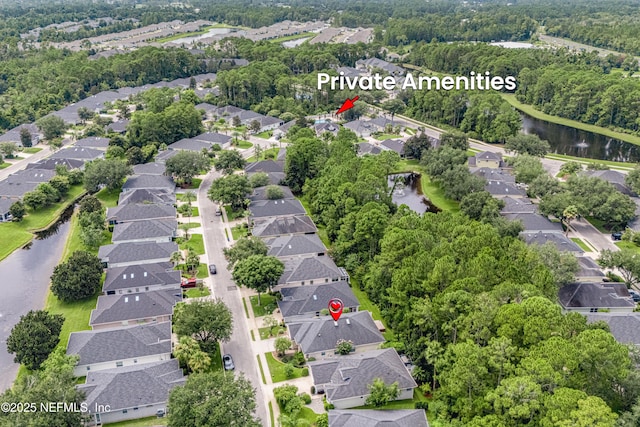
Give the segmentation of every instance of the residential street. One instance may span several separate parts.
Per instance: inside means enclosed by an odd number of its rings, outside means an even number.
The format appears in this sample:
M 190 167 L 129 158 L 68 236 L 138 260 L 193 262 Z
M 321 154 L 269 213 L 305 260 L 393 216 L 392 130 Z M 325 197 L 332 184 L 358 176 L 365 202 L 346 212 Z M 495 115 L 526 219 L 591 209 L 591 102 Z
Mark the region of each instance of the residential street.
M 230 245 L 226 238 L 224 230 L 225 226 L 221 216 L 215 216 L 215 204 L 208 199 L 207 193 L 212 181 L 220 176 L 218 172 L 212 171 L 205 177 L 198 191 L 198 201 L 203 231 L 205 247 L 209 264 L 215 264 L 217 268 L 217 274 L 211 276 L 213 284 L 213 295 L 223 300 L 233 313 L 234 330 L 230 341 L 222 345 L 222 353 L 228 353 L 232 355 L 236 368 L 236 372 L 242 372 L 251 382 L 256 390 L 257 415 L 265 426 L 269 425 L 269 416 L 257 361 L 251 348 L 251 341 L 248 324 L 239 290 L 234 283 L 229 272 L 226 267 L 227 263 L 222 252 L 223 248 Z

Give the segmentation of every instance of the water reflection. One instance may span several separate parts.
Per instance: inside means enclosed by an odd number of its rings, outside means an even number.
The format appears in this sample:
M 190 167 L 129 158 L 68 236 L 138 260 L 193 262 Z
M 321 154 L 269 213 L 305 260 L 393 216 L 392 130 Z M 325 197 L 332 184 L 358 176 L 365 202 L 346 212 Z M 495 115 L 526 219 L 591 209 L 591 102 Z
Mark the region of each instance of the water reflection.
M 626 162 L 640 162 L 640 146 L 598 134 L 557 124 L 534 118 L 521 112 L 523 121 L 522 129 L 525 134 L 536 134 L 542 139 L 549 141 L 551 147 L 551 151 L 555 153 L 601 160 L 608 160 Z
M 388 186 L 393 189 L 392 196 L 393 202 L 397 205 L 405 204 L 414 211 L 421 214 L 427 212 L 440 212 L 441 210 L 428 199 L 423 196 L 420 179 L 420 174 L 414 173 L 405 173 L 401 174 L 388 175 Z

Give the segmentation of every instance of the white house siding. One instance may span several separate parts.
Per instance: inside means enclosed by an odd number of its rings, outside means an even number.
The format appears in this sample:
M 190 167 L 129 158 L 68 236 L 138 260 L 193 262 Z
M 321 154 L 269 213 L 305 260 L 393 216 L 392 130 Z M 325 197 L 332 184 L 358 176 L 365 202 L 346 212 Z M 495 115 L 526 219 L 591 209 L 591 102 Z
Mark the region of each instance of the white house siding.
M 156 323 L 162 322 L 171 321 L 171 315 L 165 315 L 167 316 L 162 316 L 132 320 L 117 322 L 105 323 L 94 325 L 92 326 L 92 330 L 111 329 L 127 326 L 131 326 L 143 324 Z
M 172 240 L 172 236 L 165 236 L 163 237 L 154 237 L 144 238 L 125 240 L 119 240 L 115 243 L 119 244 L 122 243 L 129 243 L 150 242 L 162 243 L 165 242 L 171 242 Z
M 165 258 L 145 260 L 129 261 L 117 263 L 114 263 L 108 262 L 108 268 L 122 267 L 134 265 L 149 264 L 168 262 L 169 258 L 167 257 Z
M 108 412 L 100 413 L 100 421 L 104 424 L 130 420 L 154 416 L 156 416 L 158 410 L 161 409 L 166 412 L 166 402 L 140 407 L 136 410 L 132 408 L 127 408 L 125 413 L 121 410 L 116 410 Z M 90 425 L 95 425 L 95 414 L 94 417 L 94 423 Z
M 172 289 L 176 289 L 176 290 L 180 289 L 180 284 L 178 283 L 172 286 L 166 285 L 159 285 L 145 286 L 126 288 L 119 289 L 115 291 L 108 291 L 107 295 L 119 294 L 117 295 L 125 294 L 154 291 Z
M 117 362 L 123 362 L 122 366 L 129 366 L 166 360 L 170 360 L 171 353 L 162 353 L 154 355 L 144 356 L 136 358 L 117 360 L 86 365 L 77 365 L 74 369 L 74 376 L 79 377 L 86 376 L 89 371 L 101 371 L 101 370 L 117 368 Z M 87 367 L 91 367 L 88 371 Z

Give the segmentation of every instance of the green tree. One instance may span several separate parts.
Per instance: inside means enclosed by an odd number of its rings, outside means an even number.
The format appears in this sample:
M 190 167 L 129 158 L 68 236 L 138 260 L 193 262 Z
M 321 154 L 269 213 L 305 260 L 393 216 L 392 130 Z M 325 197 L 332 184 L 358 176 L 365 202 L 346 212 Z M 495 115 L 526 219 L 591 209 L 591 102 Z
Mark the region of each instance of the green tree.
M 17 222 L 21 221 L 26 213 L 26 210 L 25 205 L 22 201 L 18 200 L 12 204 L 9 210 L 9 213 L 12 217 L 13 221 L 17 221 Z
M 181 251 L 176 251 L 172 253 L 170 259 L 171 262 L 174 263 L 174 267 L 177 267 L 180 263 L 184 261 L 184 258 Z
M 54 139 L 63 135 L 67 127 L 67 126 L 63 119 L 57 116 L 53 115 L 49 115 L 38 119 L 35 123 L 36 125 L 42 133 L 45 139 L 50 141 Z
M 575 174 L 581 171 L 582 171 L 582 166 L 580 163 L 573 161 L 570 161 L 563 163 L 560 169 L 560 171 L 564 176 L 569 175 Z
M 82 251 L 74 251 L 67 261 L 62 263 L 55 267 L 51 280 L 51 292 L 63 302 L 69 302 L 83 300 L 92 296 L 100 289 L 103 270 L 102 263 L 98 257 L 90 253 Z
M 560 193 L 562 190 L 562 188 L 559 181 L 547 174 L 542 174 L 537 177 L 529 184 L 527 192 L 530 197 L 539 197 L 541 198 L 545 196 Z
M 527 377 L 515 377 L 505 378 L 495 390 L 487 395 L 487 400 L 493 404 L 494 411 L 510 423 L 517 425 L 527 424 L 537 417 L 542 405 L 542 390 L 540 386 L 531 379 Z
M 636 165 L 633 170 L 629 171 L 625 178 L 625 184 L 635 192 L 635 193 L 640 194 L 640 165 Z
M 272 256 L 256 255 L 252 255 L 239 261 L 235 264 L 232 276 L 236 283 L 240 285 L 258 291 L 258 304 L 261 305 L 260 294 L 266 291 L 277 284 L 280 277 L 284 271 L 284 264 L 277 258 Z
M 568 235 L 569 230 L 572 219 L 573 221 L 579 215 L 579 211 L 577 207 L 574 205 L 568 205 L 563 211 L 562 218 L 566 227 L 565 235 Z
M 37 370 L 58 344 L 61 330 L 65 319 L 62 315 L 54 314 L 50 314 L 46 311 L 41 310 L 35 311 L 31 310 L 25 315 L 21 316 L 19 321 L 12 329 L 7 341 L 7 351 L 12 354 L 15 354 L 14 362 L 22 364 L 30 370 Z
M 403 148 L 405 156 L 409 158 L 421 159 L 424 152 L 432 148 L 433 144 L 433 140 L 427 135 L 423 132 L 414 135 L 407 139 Z
M 23 127 L 20 130 L 20 141 L 22 146 L 26 148 L 31 147 L 32 147 L 33 144 L 32 139 L 32 134 L 27 128 Z
M 81 107 L 77 109 L 77 112 L 78 116 L 83 124 L 86 123 L 87 120 L 91 120 L 96 114 L 88 108 L 86 107 Z
M 188 304 L 182 304 L 176 307 L 174 318 L 174 332 L 179 336 L 193 337 L 198 341 L 203 349 L 210 349 L 214 348 L 215 344 L 221 341 L 228 341 L 231 335 L 233 328 L 233 320 L 231 312 L 222 300 L 218 299 L 214 301 L 205 301 L 195 300 Z
M 259 121 L 257 120 L 252 120 L 247 127 L 251 132 L 256 133 L 261 129 L 261 125 Z
M 340 339 L 337 343 L 335 353 L 341 355 L 347 355 L 351 353 L 354 349 L 354 347 L 352 341 L 348 340 Z
M 540 255 L 542 261 L 550 270 L 554 277 L 556 284 L 560 286 L 572 283 L 575 279 L 575 275 L 579 269 L 579 265 L 577 259 L 573 254 L 566 252 L 560 252 L 553 243 L 548 242 L 543 245 L 535 245 L 531 247 Z
M 70 186 L 69 180 L 66 176 L 56 175 L 48 183 L 61 195 L 59 196 L 64 196 L 68 193 Z
M 210 168 L 209 159 L 200 153 L 192 151 L 183 150 L 169 159 L 166 160 L 166 169 L 167 173 L 175 177 L 178 181 L 190 184 L 194 176 L 207 172 Z
M 80 200 L 79 207 L 79 215 L 87 214 L 94 212 L 103 212 L 103 207 L 99 199 L 92 195 L 86 195 Z
M 127 160 L 127 164 L 131 165 L 135 165 L 140 164 L 145 162 L 146 158 L 142 151 L 140 147 L 134 146 L 128 149 L 125 154 L 126 160 Z M 170 160 L 172 159 L 169 159 L 166 161 Z
M 528 184 L 538 177 L 546 173 L 539 158 L 526 154 L 522 154 L 515 157 L 512 161 L 515 173 L 516 182 L 519 182 Z
M 468 150 L 469 146 L 467 135 L 461 132 L 457 131 L 453 131 L 440 134 L 440 142 L 442 145 L 446 145 L 456 149 L 463 150 Z
M 300 193 L 304 184 L 307 179 L 312 179 L 317 176 L 328 155 L 328 144 L 321 140 L 316 138 L 298 138 L 292 144 L 288 146 L 285 164 L 285 181 L 294 193 Z
M 499 217 L 500 211 L 504 206 L 504 202 L 498 199 L 493 198 L 490 193 L 483 191 L 466 194 L 460 201 L 460 210 L 473 219 L 485 222 L 490 222 Z
M 284 198 L 284 191 L 279 186 L 273 185 L 269 185 L 266 189 L 266 193 L 267 199 L 272 200 L 276 200 Z
M 401 114 L 405 110 L 406 106 L 402 100 L 397 98 L 393 98 L 386 101 L 381 104 L 382 109 L 386 111 L 391 115 L 391 120 L 393 124 L 394 115 Z
M 236 241 L 232 247 L 222 249 L 225 257 L 229 263 L 227 267 L 231 270 L 236 264 L 238 262 L 253 255 L 258 255 L 267 256 L 268 248 L 262 239 L 251 236 L 249 237 L 243 237 Z
M 17 145 L 13 142 L 3 142 L 1 143 L 0 144 L 0 155 L 1 153 L 4 158 L 13 158 L 14 154 L 18 149 Z
M 182 199 L 183 201 L 187 202 L 187 203 L 190 207 L 192 203 L 193 202 L 197 200 L 197 196 L 195 192 L 190 190 L 191 191 L 187 191 L 183 194 Z
M 95 249 L 99 248 L 104 239 L 104 229 L 96 227 L 87 227 L 81 229 L 80 238 L 84 246 L 88 248 Z
M 234 170 L 245 168 L 246 162 L 238 150 L 223 150 L 218 156 L 214 162 L 215 169 L 223 172 L 226 176 L 232 174 Z
M 27 206 L 32 210 L 36 210 L 46 205 L 47 201 L 46 195 L 42 192 L 36 189 L 37 190 L 30 191 L 24 194 L 22 199 L 23 203 Z
M 123 159 L 125 156 L 125 149 L 119 146 L 115 145 L 112 145 L 107 148 L 105 155 L 105 159 Z
M 230 175 L 214 180 L 208 192 L 209 199 L 213 201 L 231 205 L 233 209 L 239 209 L 243 207 L 246 197 L 251 191 L 251 187 L 246 176 L 242 175 Z
M 118 159 L 99 159 L 86 163 L 84 173 L 84 185 L 88 192 L 97 192 L 102 184 L 111 190 L 115 190 L 121 187 L 125 178 L 133 172 L 132 168 L 123 161 Z
M 269 185 L 270 182 L 269 177 L 266 173 L 261 172 L 253 174 L 249 178 L 249 182 L 252 188 L 255 188 L 264 186 Z
M 184 386 L 175 387 L 170 393 L 168 402 L 169 424 L 174 427 L 188 427 L 237 426 L 258 427 L 262 424 L 253 414 L 256 408 L 255 393 L 250 382 L 241 374 L 237 377 L 233 375 L 226 375 L 222 372 L 218 371 L 211 373 L 202 373 L 190 375 Z
M 275 339 L 274 345 L 275 349 L 280 357 L 284 356 L 287 350 L 291 348 L 292 343 L 290 339 L 286 337 L 279 337 Z
M 398 382 L 388 385 L 380 378 L 376 378 L 369 386 L 369 395 L 364 403 L 367 405 L 371 405 L 374 407 L 381 407 L 394 400 L 399 396 Z
M 517 154 L 526 154 L 538 157 L 544 157 L 549 152 L 550 148 L 548 141 L 540 139 L 537 135 L 528 135 L 520 133 L 508 138 L 505 145 L 505 150 L 513 152 Z
M 640 256 L 637 255 L 635 251 L 624 248 L 619 251 L 602 250 L 598 262 L 601 266 L 611 269 L 618 269 L 627 284 L 632 285 L 636 284 L 640 279 Z

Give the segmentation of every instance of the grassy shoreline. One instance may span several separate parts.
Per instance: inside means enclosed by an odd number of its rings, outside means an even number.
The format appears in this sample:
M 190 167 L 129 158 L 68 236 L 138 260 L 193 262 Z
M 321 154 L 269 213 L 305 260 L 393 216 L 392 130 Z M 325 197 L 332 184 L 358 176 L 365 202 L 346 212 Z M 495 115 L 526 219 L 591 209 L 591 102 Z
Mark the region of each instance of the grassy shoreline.
M 573 120 L 547 114 L 536 109 L 533 106 L 519 102 L 513 94 L 501 94 L 502 98 L 519 111 L 523 112 L 537 119 L 548 121 L 548 122 L 578 129 L 598 134 L 617 139 L 636 145 L 640 145 L 640 136 L 620 132 L 594 125 L 588 124 Z

